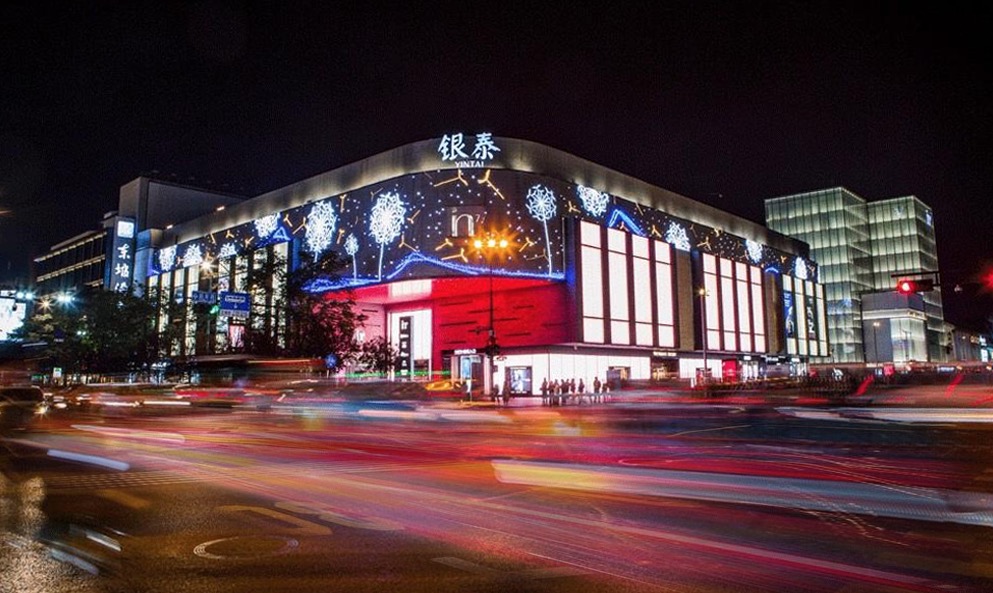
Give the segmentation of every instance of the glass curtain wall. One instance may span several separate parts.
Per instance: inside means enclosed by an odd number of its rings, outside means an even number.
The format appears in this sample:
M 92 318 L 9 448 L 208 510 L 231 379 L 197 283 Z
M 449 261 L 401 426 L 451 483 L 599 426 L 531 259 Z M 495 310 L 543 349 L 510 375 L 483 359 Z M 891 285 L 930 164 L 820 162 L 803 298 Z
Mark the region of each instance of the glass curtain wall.
M 869 228 L 871 236 L 874 274 L 873 279 L 876 290 L 893 290 L 898 275 L 916 275 L 939 270 L 932 210 L 915 196 L 908 196 L 868 203 Z M 927 328 L 927 334 L 918 348 L 926 350 L 927 358 L 919 355 L 915 360 L 946 360 L 947 356 L 942 345 L 942 334 L 944 329 L 942 300 L 940 290 L 936 289 L 923 294 Z
M 840 363 L 864 363 L 861 324 L 861 296 L 872 289 L 872 262 L 865 200 L 843 188 L 833 188 L 824 190 L 772 199 L 765 201 L 767 226 L 773 230 L 808 243 L 811 249 L 810 257 L 819 264 L 819 281 L 825 286 L 829 337 L 831 348 L 830 361 Z

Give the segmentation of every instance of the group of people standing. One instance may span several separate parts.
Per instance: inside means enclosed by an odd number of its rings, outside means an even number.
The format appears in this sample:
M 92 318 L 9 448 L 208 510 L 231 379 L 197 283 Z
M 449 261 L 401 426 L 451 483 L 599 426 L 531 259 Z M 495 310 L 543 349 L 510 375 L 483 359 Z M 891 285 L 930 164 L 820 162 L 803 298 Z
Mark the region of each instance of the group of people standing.
M 592 385 L 593 389 L 592 393 L 587 392 L 586 384 L 581 377 L 578 381 L 574 378 L 560 380 L 556 378 L 550 382 L 546 377 L 542 382 L 540 390 L 543 404 L 548 405 L 561 405 L 574 398 L 580 404 L 585 399 L 595 402 L 603 401 L 609 391 L 609 385 L 596 377 Z

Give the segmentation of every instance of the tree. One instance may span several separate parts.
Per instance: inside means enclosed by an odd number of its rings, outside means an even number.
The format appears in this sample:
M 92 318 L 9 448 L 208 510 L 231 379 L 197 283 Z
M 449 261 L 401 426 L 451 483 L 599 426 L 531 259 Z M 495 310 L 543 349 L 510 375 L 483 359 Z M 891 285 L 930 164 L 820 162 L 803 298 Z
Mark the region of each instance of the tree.
M 398 350 L 384 337 L 377 337 L 369 340 L 362 344 L 361 348 L 356 361 L 368 370 L 384 374 L 384 376 L 398 367 L 400 354 Z
M 52 303 L 44 300 L 37 310 L 13 335 L 14 339 L 21 341 L 24 346 L 31 348 L 42 358 L 48 359 L 48 364 L 42 368 L 61 367 L 68 373 L 74 373 L 82 370 L 82 347 L 79 335 L 81 324 L 81 314 L 76 305 L 68 303 Z
M 182 351 L 181 347 L 186 333 L 183 324 L 186 312 L 185 305 L 167 291 L 163 291 L 160 287 L 152 287 L 147 290 L 145 299 L 152 306 L 156 313 L 152 321 L 152 330 L 149 346 L 156 359 L 168 358 Z
M 266 356 L 284 356 L 318 358 L 334 355 L 338 361 L 344 362 L 353 358 L 358 348 L 354 338 L 355 331 L 365 319 L 355 311 L 355 303 L 349 292 L 334 291 L 333 296 L 318 291 L 318 285 L 336 285 L 340 279 L 339 271 L 347 266 L 346 261 L 335 252 L 328 251 L 316 257 L 306 251 L 301 251 L 292 270 L 284 257 L 267 250 L 263 256 L 257 257 L 245 272 L 241 289 L 250 294 L 252 302 L 252 315 L 245 333 L 244 352 Z
M 87 371 L 95 373 L 109 373 L 125 371 L 133 372 L 145 370 L 157 357 L 155 334 L 156 330 L 153 323 L 155 308 L 151 300 L 126 293 L 95 290 L 86 295 L 81 307 L 85 313 L 82 317 L 79 332 L 83 358 Z
M 342 363 L 354 358 L 358 348 L 355 338 L 355 330 L 364 323 L 365 317 L 356 312 L 354 299 L 349 291 L 340 291 L 329 294 L 316 291 L 319 283 L 335 285 L 340 281 L 339 271 L 347 267 L 347 261 L 334 251 L 328 251 L 316 257 L 303 250 L 300 254 L 298 266 L 287 275 L 286 296 L 288 302 L 286 340 L 288 352 L 294 356 L 320 358 L 333 355 Z
M 287 308 L 286 292 L 285 287 L 289 275 L 286 257 L 276 254 L 271 248 L 256 253 L 243 262 L 238 272 L 244 274 L 244 279 L 239 289 L 249 294 L 251 302 L 250 316 L 247 322 L 243 340 L 242 350 L 247 353 L 270 357 L 285 355 L 285 339 L 282 333 L 285 329 Z
M 67 373 L 91 373 L 134 372 L 146 369 L 157 356 L 154 320 L 155 305 L 151 300 L 130 294 L 91 289 L 77 295 L 73 303 L 51 304 L 42 307 L 21 328 L 18 337 L 27 343 L 43 344 L 42 349 L 52 366 L 62 367 Z

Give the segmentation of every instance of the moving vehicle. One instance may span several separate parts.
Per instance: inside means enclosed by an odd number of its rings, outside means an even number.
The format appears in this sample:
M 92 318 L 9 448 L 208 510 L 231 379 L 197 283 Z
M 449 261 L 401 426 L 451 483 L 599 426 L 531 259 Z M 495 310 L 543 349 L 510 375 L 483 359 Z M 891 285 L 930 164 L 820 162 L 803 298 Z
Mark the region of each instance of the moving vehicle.
M 44 393 L 39 387 L 32 385 L 17 385 L 15 386 L 0 386 L 0 430 L 22 429 L 27 428 L 34 418 L 45 411 L 45 400 Z

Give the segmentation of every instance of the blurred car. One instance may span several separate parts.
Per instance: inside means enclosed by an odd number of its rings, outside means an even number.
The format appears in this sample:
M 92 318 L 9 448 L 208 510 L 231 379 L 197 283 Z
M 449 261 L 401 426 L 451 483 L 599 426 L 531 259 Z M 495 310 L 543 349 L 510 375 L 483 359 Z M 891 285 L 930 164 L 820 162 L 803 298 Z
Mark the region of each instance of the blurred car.
M 223 387 L 207 386 L 177 386 L 175 390 L 176 396 L 187 402 L 194 407 L 232 409 L 236 408 L 253 409 L 261 411 L 270 409 L 274 398 L 280 395 L 278 391 L 260 388 Z
M 16 386 L 0 386 L 0 429 L 5 430 L 27 428 L 36 417 L 44 413 L 46 409 L 45 400 L 45 395 L 41 388 L 33 385 L 20 385 Z
M 175 393 L 173 384 L 143 383 L 96 383 L 74 385 L 64 390 L 50 395 L 55 409 L 76 410 L 85 413 L 114 414 L 122 414 L 143 409 L 161 406 L 186 406 L 190 405 Z

